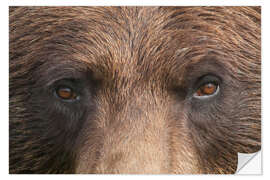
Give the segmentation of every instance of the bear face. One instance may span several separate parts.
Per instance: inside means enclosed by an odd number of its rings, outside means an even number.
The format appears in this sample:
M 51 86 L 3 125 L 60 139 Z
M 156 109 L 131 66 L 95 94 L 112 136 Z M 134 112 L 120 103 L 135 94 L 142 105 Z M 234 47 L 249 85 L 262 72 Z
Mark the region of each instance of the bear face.
M 248 153 L 259 151 L 261 143 L 260 105 L 261 101 L 260 7 L 10 7 L 9 76 L 9 117 L 9 167 L 10 173 L 109 173 L 140 174 L 175 173 L 185 174 L 208 173 L 235 173 L 237 166 L 237 152 Z

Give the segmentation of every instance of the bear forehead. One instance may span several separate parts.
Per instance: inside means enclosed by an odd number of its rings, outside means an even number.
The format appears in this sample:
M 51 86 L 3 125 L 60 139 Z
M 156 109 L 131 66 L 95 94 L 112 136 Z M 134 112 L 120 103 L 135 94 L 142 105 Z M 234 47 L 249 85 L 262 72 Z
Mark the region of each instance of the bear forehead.
M 81 67 L 73 62 L 79 62 L 83 68 L 86 66 L 93 70 L 100 71 L 101 76 L 113 77 L 117 74 L 128 75 L 153 76 L 168 76 L 159 72 L 171 73 L 178 77 L 186 64 L 192 64 L 189 62 L 195 62 L 210 54 L 218 58 L 209 58 L 211 62 L 219 60 L 222 64 L 229 66 L 230 63 L 225 61 L 234 61 L 233 52 L 242 47 L 243 40 L 241 36 L 247 33 L 245 29 L 236 32 L 232 30 L 244 25 L 246 27 L 255 25 L 252 19 L 240 14 L 248 10 L 244 8 L 230 7 L 60 7 L 31 7 L 25 9 L 26 14 L 20 18 L 25 19 L 29 18 L 32 20 L 24 21 L 18 21 L 9 29 L 17 28 L 16 34 L 14 34 L 13 39 L 27 40 L 25 46 L 16 48 L 22 51 L 29 47 L 26 51 L 32 50 L 29 56 L 38 57 L 37 60 L 43 62 L 47 62 L 48 66 L 58 68 L 71 62 L 77 68 Z
M 202 19 L 197 19 L 196 11 L 192 8 L 176 8 L 140 7 L 82 7 L 72 8 L 64 7 L 62 8 L 42 8 L 44 10 L 36 13 L 41 13 L 47 18 L 35 23 L 34 26 L 40 26 L 39 30 L 39 34 L 43 34 L 43 52 L 48 52 L 45 59 L 51 61 L 61 61 L 72 60 L 80 62 L 84 62 L 88 65 L 105 69 L 115 70 L 120 72 L 129 71 L 126 73 L 130 74 L 131 69 L 135 70 L 133 73 L 147 70 L 152 73 L 154 69 L 159 71 L 164 68 L 169 72 L 179 68 L 188 61 L 195 60 L 212 52 L 224 49 L 224 47 L 217 43 L 216 29 L 208 26 L 217 26 L 213 24 L 204 23 Z M 206 14 L 207 9 L 197 8 Z M 35 16 L 40 18 L 40 14 Z M 207 15 L 211 16 L 211 12 Z

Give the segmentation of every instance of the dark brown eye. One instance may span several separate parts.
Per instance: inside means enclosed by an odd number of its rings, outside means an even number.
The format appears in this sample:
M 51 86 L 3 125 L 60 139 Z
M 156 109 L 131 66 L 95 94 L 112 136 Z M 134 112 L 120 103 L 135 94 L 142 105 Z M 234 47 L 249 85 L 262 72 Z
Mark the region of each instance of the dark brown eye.
M 62 99 L 67 100 L 74 100 L 78 97 L 76 93 L 74 92 L 72 88 L 65 86 L 61 86 L 57 88 L 56 91 L 57 96 Z
M 213 95 L 217 92 L 218 88 L 218 85 L 213 83 L 207 83 L 203 85 L 198 88 L 194 95 L 195 96 L 209 96 Z

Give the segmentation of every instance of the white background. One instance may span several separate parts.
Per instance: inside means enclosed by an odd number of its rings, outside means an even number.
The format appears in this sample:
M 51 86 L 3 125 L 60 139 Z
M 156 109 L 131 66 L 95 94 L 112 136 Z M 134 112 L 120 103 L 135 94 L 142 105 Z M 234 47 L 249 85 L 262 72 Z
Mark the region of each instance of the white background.
M 270 50 L 269 44 L 270 38 L 270 1 L 268 0 L 263 1 L 257 0 L 198 0 L 175 0 L 171 1 L 151 0 L 116 0 L 118 1 L 106 0 L 103 1 L 99 0 L 46 0 L 1 0 L 0 9 L 1 26 L 0 31 L 1 38 L 0 39 L 1 50 L 0 67 L 0 81 L 1 85 L 0 92 L 0 124 L 0 135 L 1 141 L 0 152 L 0 172 L 1 178 L 7 179 L 5 178 L 35 179 L 39 178 L 44 179 L 53 178 L 63 178 L 67 179 L 82 178 L 88 179 L 97 178 L 122 179 L 154 178 L 156 179 L 173 178 L 177 179 L 181 178 L 188 179 L 216 179 L 217 175 L 156 175 L 152 176 L 146 175 L 141 175 L 137 176 L 133 175 L 119 175 L 115 176 L 111 175 L 81 175 L 77 176 L 71 175 L 62 175 L 58 176 L 54 175 L 30 175 L 9 175 L 8 172 L 8 97 L 8 39 L 9 36 L 8 31 L 8 6 L 19 5 L 52 5 L 56 6 L 67 5 L 132 5 L 161 5 L 178 6 L 189 5 L 200 6 L 207 5 L 232 6 L 251 5 L 262 6 L 262 169 L 263 175 L 258 176 L 234 175 L 218 175 L 219 178 L 241 178 L 246 179 L 250 178 L 269 179 L 270 171 L 270 167 L 269 163 L 270 159 L 269 154 L 270 112 L 270 84 L 269 86 L 270 78 L 270 58 L 269 54 Z

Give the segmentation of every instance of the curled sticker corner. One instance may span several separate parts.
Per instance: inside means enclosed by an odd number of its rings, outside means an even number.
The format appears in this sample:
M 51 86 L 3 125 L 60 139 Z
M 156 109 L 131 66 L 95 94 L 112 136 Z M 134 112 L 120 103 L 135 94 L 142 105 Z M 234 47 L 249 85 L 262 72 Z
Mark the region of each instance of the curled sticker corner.
M 256 175 L 262 174 L 261 165 L 261 151 L 260 151 L 253 153 L 249 154 L 243 153 L 238 153 L 238 163 L 237 167 L 236 174 L 248 175 L 249 174 L 258 174 Z

